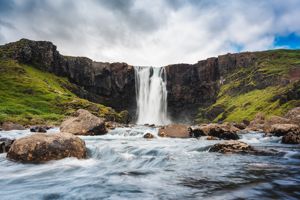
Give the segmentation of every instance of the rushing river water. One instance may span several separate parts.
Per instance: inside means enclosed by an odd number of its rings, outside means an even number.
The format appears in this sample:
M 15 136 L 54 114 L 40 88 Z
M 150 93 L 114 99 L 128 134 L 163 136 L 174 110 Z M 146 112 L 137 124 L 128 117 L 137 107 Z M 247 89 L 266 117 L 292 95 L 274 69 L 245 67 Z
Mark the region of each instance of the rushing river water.
M 300 145 L 286 145 L 280 144 L 280 138 L 264 138 L 259 134 L 251 133 L 243 135 L 241 140 L 249 143 L 258 148 L 273 148 L 287 153 L 283 156 L 225 155 L 208 152 L 209 147 L 218 141 L 210 141 L 199 139 L 182 139 L 160 138 L 149 140 L 142 137 L 145 132 L 150 132 L 156 134 L 157 130 L 153 128 L 141 127 L 131 128 L 118 128 L 103 136 L 91 136 L 81 137 L 86 143 L 89 153 L 89 158 L 85 160 L 78 160 L 74 158 L 67 158 L 62 160 L 49 162 L 45 164 L 23 164 L 10 161 L 6 159 L 6 154 L 0 154 L 0 200 L 37 199 L 143 199 L 283 199 L 300 199 Z M 17 138 L 31 133 L 27 131 L 16 131 L 0 132 L 1 137 Z

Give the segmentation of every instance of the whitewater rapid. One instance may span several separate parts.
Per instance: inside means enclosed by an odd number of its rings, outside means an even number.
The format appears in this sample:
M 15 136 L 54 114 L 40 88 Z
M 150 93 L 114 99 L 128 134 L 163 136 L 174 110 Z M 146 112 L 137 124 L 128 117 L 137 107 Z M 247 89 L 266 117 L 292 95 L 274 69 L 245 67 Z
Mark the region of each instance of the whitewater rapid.
M 165 125 L 170 123 L 167 114 L 167 94 L 166 73 L 164 67 L 135 67 L 135 85 L 136 91 L 137 113 L 137 124 L 148 124 Z
M 143 135 L 148 132 L 157 136 L 157 129 L 143 126 L 136 126 L 132 128 L 119 128 L 109 131 L 107 135 L 97 136 L 80 136 L 85 142 L 88 149 L 88 159 L 79 160 L 75 158 L 66 158 L 61 160 L 48 162 L 44 164 L 23 164 L 10 161 L 6 159 L 6 154 L 0 154 L 0 193 L 1 199 L 12 199 L 16 200 L 33 199 L 65 199 L 69 200 L 90 199 L 108 199 L 112 200 L 135 199 L 223 199 L 299 199 L 300 171 L 300 145 L 292 145 L 280 144 L 280 137 L 263 137 L 261 133 L 240 134 L 241 140 L 259 148 L 273 148 L 287 153 L 283 156 L 265 156 L 209 153 L 208 149 L 214 144 L 220 142 L 191 138 L 186 139 L 166 138 L 144 139 Z M 1 137 L 18 138 L 31 134 L 28 129 L 23 131 L 0 131 Z M 57 128 L 50 132 L 58 132 Z

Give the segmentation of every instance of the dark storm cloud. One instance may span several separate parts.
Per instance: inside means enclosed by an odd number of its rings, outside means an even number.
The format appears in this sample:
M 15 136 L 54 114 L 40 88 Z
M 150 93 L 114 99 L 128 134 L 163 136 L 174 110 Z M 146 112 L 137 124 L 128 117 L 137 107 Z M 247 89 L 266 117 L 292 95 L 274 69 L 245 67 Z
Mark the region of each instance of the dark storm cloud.
M 211 0 L 81 0 L 0 0 L 0 43 L 10 42 L 24 37 L 36 40 L 49 40 L 58 45 L 58 49 L 64 54 L 88 56 L 96 60 L 111 61 L 124 61 L 132 64 L 149 65 L 147 64 L 160 65 L 179 62 L 195 62 L 202 58 L 228 52 L 274 48 L 274 41 L 275 35 L 286 35 L 290 33 L 300 33 L 300 11 L 300 1 L 294 0 L 267 0 L 263 1 L 257 0 L 246 1 L 230 0 L 223 1 Z

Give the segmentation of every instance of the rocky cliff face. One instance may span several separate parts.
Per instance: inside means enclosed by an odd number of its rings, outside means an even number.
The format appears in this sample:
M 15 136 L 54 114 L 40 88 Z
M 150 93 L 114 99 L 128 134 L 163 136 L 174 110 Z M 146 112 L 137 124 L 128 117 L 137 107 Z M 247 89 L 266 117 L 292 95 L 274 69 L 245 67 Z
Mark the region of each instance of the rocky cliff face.
M 180 112 L 181 118 L 185 118 L 188 116 L 187 121 L 198 112 L 198 107 L 206 107 L 214 103 L 217 99 L 221 84 L 225 80 L 224 78 L 237 69 L 243 67 L 247 68 L 255 63 L 256 57 L 254 53 L 241 53 L 239 54 L 229 54 L 217 57 L 218 58 L 210 58 L 206 60 L 199 61 L 198 63 L 192 65 L 186 64 L 182 64 L 170 65 L 166 67 L 167 76 L 168 98 L 168 104 L 171 116 L 177 116 Z
M 198 114 L 197 118 L 207 120 L 235 120 L 235 113 L 242 113 L 250 118 L 258 111 L 281 113 L 282 109 L 292 107 L 299 103 L 300 55 L 299 51 L 277 50 L 262 52 L 250 52 L 224 55 L 200 61 L 195 64 L 179 64 L 166 66 L 168 97 L 168 112 L 173 119 L 190 120 Z M 17 42 L 5 45 L 0 48 L 0 56 L 12 58 L 22 63 L 28 63 L 42 70 L 54 73 L 59 76 L 64 76 L 77 85 L 73 92 L 83 98 L 110 106 L 118 110 L 131 110 L 133 115 L 135 108 L 135 89 L 134 68 L 126 63 L 110 63 L 96 62 L 84 57 L 70 57 L 60 55 L 52 43 L 43 41 L 39 42 L 23 39 Z M 267 96 L 263 94 L 272 92 L 272 95 Z M 259 98 L 261 102 L 254 102 Z M 262 95 L 266 99 L 260 99 Z M 252 101 L 246 101 L 252 97 Z M 248 103 L 242 105 L 243 101 Z M 285 104 L 292 101 L 292 104 Z M 259 106 L 253 107 L 256 103 Z M 274 107 L 265 107 L 270 105 Z
M 78 88 L 73 88 L 74 92 L 80 97 L 96 102 L 105 104 L 119 110 L 126 109 L 134 109 L 135 105 L 134 71 L 133 67 L 125 63 L 111 63 L 95 62 L 88 58 L 82 57 L 75 57 L 63 56 L 57 51 L 56 46 L 50 42 L 42 41 L 32 41 L 25 39 L 23 39 L 17 42 L 7 44 L 1 47 L 2 57 L 7 57 L 12 58 L 22 63 L 34 65 L 36 68 L 53 73 L 59 76 L 63 76 L 68 77 L 69 80 L 79 86 Z

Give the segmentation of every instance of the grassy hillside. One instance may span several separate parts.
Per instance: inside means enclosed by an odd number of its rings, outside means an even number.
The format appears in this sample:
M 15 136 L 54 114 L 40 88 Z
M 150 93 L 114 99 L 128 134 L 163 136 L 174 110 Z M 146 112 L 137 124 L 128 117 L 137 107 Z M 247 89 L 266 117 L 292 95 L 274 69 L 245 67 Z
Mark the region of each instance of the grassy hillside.
M 300 50 L 272 50 L 274 51 L 260 52 L 257 53 L 258 59 L 254 65 L 246 68 L 242 67 L 224 77 L 224 82 L 220 85 L 220 89 L 217 100 L 214 104 L 207 108 L 200 108 L 198 114 L 196 121 L 200 122 L 215 121 L 213 122 L 224 121 L 232 121 L 239 122 L 243 120 L 243 119 L 252 120 L 258 112 L 264 113 L 266 116 L 277 115 L 283 115 L 290 109 L 294 107 L 300 106 Z
M 86 100 L 79 98 L 68 89 L 76 86 L 72 85 L 66 78 L 58 77 L 50 73 L 41 71 L 31 66 L 20 64 L 13 60 L 9 59 L 0 59 L 0 124 L 5 121 L 10 121 L 25 124 L 57 124 L 66 116 L 72 114 L 76 109 L 83 108 L 87 109 L 99 116 L 104 117 L 110 120 L 114 120 L 122 122 L 126 121 L 127 115 L 126 111 L 119 113 L 116 112 L 111 108 L 98 104 L 92 103 Z

